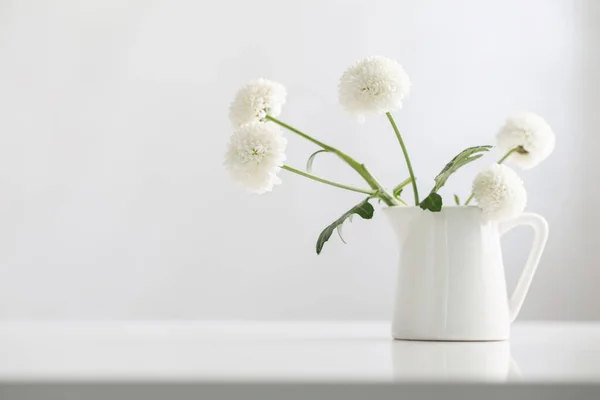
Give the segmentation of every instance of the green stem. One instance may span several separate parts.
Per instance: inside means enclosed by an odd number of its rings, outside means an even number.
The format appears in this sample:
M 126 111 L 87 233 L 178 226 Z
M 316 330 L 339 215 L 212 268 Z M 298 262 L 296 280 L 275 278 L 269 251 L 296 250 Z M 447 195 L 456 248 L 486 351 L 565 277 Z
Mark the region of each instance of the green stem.
M 469 205 L 469 204 L 472 200 L 474 197 L 474 193 L 471 193 L 471 194 L 467 200 L 466 199 L 465 205 Z
M 281 168 L 299 175 L 313 180 L 319 182 L 336 187 L 355 192 L 371 195 L 378 193 L 376 191 L 357 188 L 350 186 L 331 181 L 327 180 L 311 174 L 302 171 L 284 164 Z
M 373 187 L 377 192 L 377 196 L 389 206 L 393 206 L 398 205 L 398 201 L 384 189 L 380 183 L 376 179 L 368 170 L 364 164 L 360 164 L 360 168 L 364 173 L 367 178 L 373 183 Z
M 518 146 L 510 150 L 496 163 L 501 164 L 511 155 L 511 154 L 519 150 L 520 146 Z
M 389 206 L 397 205 L 398 203 L 382 186 L 366 168 L 363 163 L 361 164 L 353 158 L 341 151 L 316 139 L 309 135 L 275 118 L 268 115 L 264 118 L 275 123 L 296 134 L 324 149 L 335 154 L 345 162 L 358 173 L 377 194 L 376 196 L 380 198 Z
M 419 199 L 418 190 L 416 184 L 416 180 L 408 153 L 402 137 L 393 117 L 390 112 L 387 112 L 386 115 L 392 126 L 402 150 L 407 166 L 411 179 L 412 186 L 415 203 L 415 205 L 419 206 Z
M 340 151 L 322 142 L 299 130 L 273 117 L 269 115 L 266 115 L 265 119 L 269 120 L 293 132 L 307 140 L 321 147 L 326 150 L 334 152 L 338 152 Z
M 514 152 L 519 150 L 520 146 L 518 146 L 510 150 L 502 157 L 500 159 L 497 163 L 497 164 L 501 164 Z M 471 194 L 465 203 L 465 205 L 469 205 L 469 203 L 473 200 L 474 196 L 474 193 L 471 193 Z
M 407 185 L 413 180 L 411 179 L 413 178 L 409 177 L 395 187 L 393 190 L 394 193 L 399 190 L 406 186 Z
M 399 191 L 404 187 L 409 184 L 412 180 L 413 179 L 409 177 L 399 184 L 393 189 L 392 194 L 396 200 L 403 204 L 403 205 L 407 206 L 408 204 L 396 194 Z

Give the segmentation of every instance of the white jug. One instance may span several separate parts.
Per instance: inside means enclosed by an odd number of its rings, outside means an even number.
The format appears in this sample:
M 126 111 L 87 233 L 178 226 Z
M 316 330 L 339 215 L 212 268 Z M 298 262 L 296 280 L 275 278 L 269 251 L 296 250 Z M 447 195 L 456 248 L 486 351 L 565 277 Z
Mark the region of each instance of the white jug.
M 454 341 L 479 341 L 508 340 L 510 332 L 510 324 L 516 317 L 523 303 L 546 243 L 548 234 L 548 225 L 543 217 L 527 212 L 512 220 L 498 223 L 485 220 L 479 207 L 445 207 L 439 212 L 424 211 L 417 207 L 391 207 L 384 210 L 397 236 L 400 253 L 395 304 L 392 326 L 392 334 L 395 339 Z M 518 225 L 530 225 L 535 234 L 531 251 L 524 269 L 512 296 L 508 299 L 499 237 Z

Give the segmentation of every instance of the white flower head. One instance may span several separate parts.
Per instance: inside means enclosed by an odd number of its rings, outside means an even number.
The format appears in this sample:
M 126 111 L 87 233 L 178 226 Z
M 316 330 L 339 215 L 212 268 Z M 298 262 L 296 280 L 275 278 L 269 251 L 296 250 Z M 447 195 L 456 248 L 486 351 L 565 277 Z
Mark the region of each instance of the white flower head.
M 285 104 L 287 92 L 284 86 L 278 83 L 262 78 L 244 84 L 239 90 L 230 106 L 229 117 L 234 127 L 238 127 L 251 122 L 263 120 L 267 114 L 276 117 L 281 113 L 282 107 Z
M 490 167 L 478 173 L 473 182 L 473 194 L 486 219 L 500 221 L 511 219 L 516 217 L 523 212 L 527 201 L 527 194 L 522 181 L 515 171 L 504 165 L 495 164 Z
M 555 137 L 551 128 L 543 118 L 534 113 L 528 112 L 523 112 L 512 115 L 508 118 L 497 134 L 497 143 L 500 150 L 505 154 L 512 149 L 517 148 L 509 157 L 508 161 L 513 163 L 523 169 L 529 169 L 534 167 L 548 157 L 554 149 L 555 145 Z
M 362 121 L 367 114 L 381 114 L 400 109 L 404 98 L 409 94 L 411 83 L 409 76 L 398 62 L 381 56 L 364 58 L 357 62 L 346 70 L 341 77 L 339 85 L 339 102 L 345 110 Z
M 277 175 L 286 158 L 285 151 L 287 142 L 278 126 L 270 122 L 265 123 L 253 122 L 241 127 L 232 134 L 225 157 L 225 165 L 232 179 L 250 192 L 260 194 L 272 190 L 273 186 L 282 182 Z

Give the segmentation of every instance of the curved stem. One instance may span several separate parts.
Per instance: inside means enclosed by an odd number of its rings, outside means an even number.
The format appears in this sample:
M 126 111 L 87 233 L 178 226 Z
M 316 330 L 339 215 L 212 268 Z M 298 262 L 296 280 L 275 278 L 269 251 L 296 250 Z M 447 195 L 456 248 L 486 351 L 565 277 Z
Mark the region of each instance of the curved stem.
M 410 183 L 413 180 L 411 179 L 413 178 L 409 177 L 396 186 L 393 191 L 394 193 Z
M 265 119 L 269 120 L 293 132 L 307 140 L 321 147 L 326 150 L 334 152 L 339 152 L 338 150 L 320 141 L 301 131 L 275 118 L 269 115 L 266 115 Z
M 360 168 L 367 177 L 373 182 L 375 187 L 371 186 L 377 191 L 377 196 L 389 206 L 394 206 L 399 204 L 395 197 L 387 192 L 371 173 L 368 170 L 364 164 L 360 164 Z
M 355 192 L 371 195 L 375 195 L 377 192 L 373 190 L 369 190 L 357 188 L 350 186 L 331 181 L 327 180 L 311 174 L 302 171 L 284 164 L 281 168 L 307 178 L 336 187 Z
M 416 180 L 408 153 L 402 137 L 393 117 L 390 112 L 387 112 L 386 115 L 392 126 L 402 150 L 407 166 L 410 176 L 412 180 L 411 181 L 415 203 L 415 205 L 419 205 L 419 199 L 418 190 L 416 184 Z
M 381 198 L 388 206 L 393 206 L 399 203 L 393 198 L 393 196 L 386 192 L 384 188 L 366 168 L 363 163 L 361 164 L 353 158 L 341 151 L 329 145 L 324 143 L 301 131 L 271 116 L 268 115 L 264 118 L 275 123 L 313 143 L 326 150 L 335 154 L 345 162 L 358 173 L 373 190 L 377 193 L 377 197 Z
M 500 159 L 497 163 L 497 164 L 501 164 L 514 152 L 519 150 L 520 146 L 518 146 L 510 150 L 502 157 Z M 466 199 L 465 205 L 469 205 L 469 203 L 473 200 L 474 196 L 474 193 L 471 193 L 471 194 L 467 200 Z
M 496 163 L 501 164 L 502 164 L 511 154 L 519 150 L 521 146 L 518 146 L 510 150 Z

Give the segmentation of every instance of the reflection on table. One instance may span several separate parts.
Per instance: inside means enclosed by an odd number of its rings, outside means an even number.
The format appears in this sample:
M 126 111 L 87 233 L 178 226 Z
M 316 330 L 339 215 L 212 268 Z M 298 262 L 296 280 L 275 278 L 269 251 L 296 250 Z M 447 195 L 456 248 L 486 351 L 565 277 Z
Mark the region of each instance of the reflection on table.
M 518 380 L 520 373 L 517 365 L 511 357 L 509 341 L 489 342 L 435 342 L 401 341 L 397 340 L 391 343 L 391 354 L 394 380 L 406 381 L 433 380 L 486 381 L 498 382 L 512 380 Z

